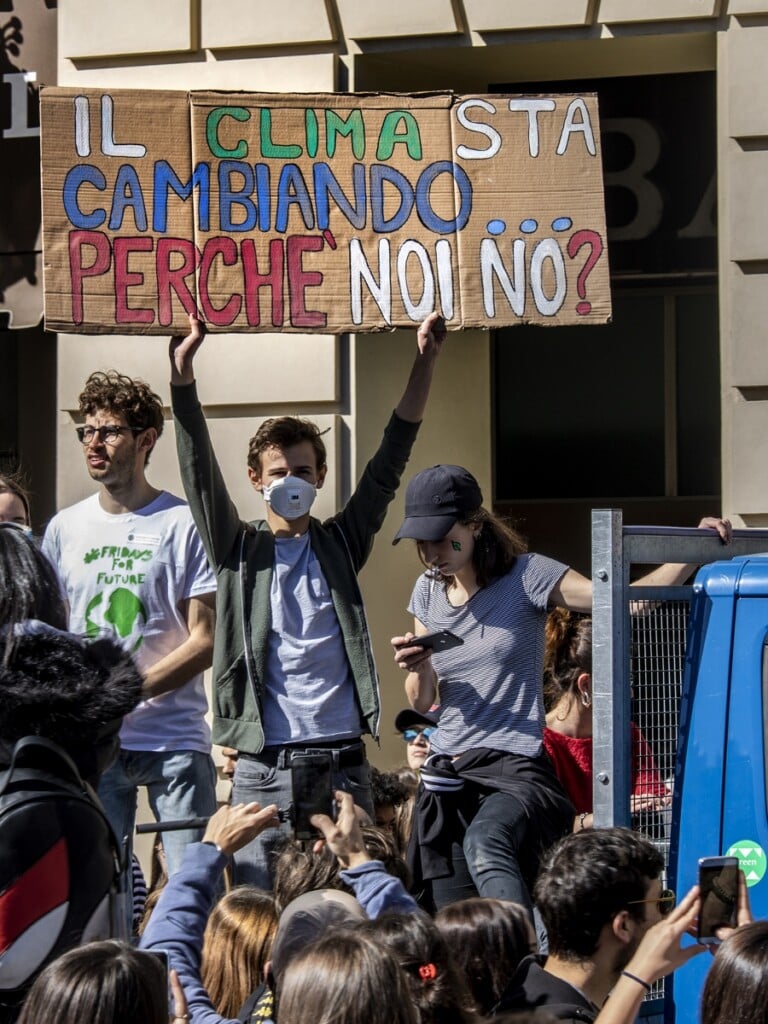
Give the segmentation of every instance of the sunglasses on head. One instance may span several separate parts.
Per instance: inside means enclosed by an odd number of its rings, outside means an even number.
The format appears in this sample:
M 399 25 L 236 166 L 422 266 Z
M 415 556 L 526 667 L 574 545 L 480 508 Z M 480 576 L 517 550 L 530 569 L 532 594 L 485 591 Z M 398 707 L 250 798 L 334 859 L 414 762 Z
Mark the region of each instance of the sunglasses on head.
M 428 726 L 423 728 L 410 728 L 403 730 L 402 735 L 404 740 L 408 743 L 412 742 L 420 736 L 423 736 L 426 740 L 436 731 L 436 727 L 432 726 Z
M 664 917 L 671 912 L 675 905 L 676 900 L 676 896 L 673 890 L 669 889 L 663 889 L 658 897 L 641 900 L 629 901 L 628 905 L 632 905 L 650 903 L 656 903 L 660 914 Z

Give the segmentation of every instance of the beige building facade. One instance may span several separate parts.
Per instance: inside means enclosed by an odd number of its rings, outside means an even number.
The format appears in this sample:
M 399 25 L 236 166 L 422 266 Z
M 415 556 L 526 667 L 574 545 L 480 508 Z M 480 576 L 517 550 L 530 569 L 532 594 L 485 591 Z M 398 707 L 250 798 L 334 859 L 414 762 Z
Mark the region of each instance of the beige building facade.
M 83 0 L 58 0 L 58 85 L 80 87 L 210 89 L 286 92 L 431 90 L 523 92 L 597 82 L 600 98 L 632 96 L 632 111 L 610 113 L 611 129 L 622 141 L 615 168 L 606 167 L 606 184 L 616 190 L 618 218 L 611 231 L 615 321 L 611 328 L 576 328 L 569 334 L 532 328 L 450 334 L 411 465 L 413 471 L 441 461 L 468 465 L 478 477 L 488 502 L 516 516 L 535 546 L 588 570 L 588 509 L 622 505 L 626 520 L 688 523 L 719 507 L 739 525 L 768 526 L 768 348 L 763 337 L 768 311 L 768 210 L 760 191 L 768 170 L 768 0 L 309 0 Z M 415 343 L 414 331 L 359 336 L 217 335 L 208 338 L 198 360 L 198 386 L 228 485 L 244 518 L 262 514 L 245 474 L 246 442 L 266 415 L 296 412 L 330 427 L 331 474 L 318 502 L 320 515 L 339 507 L 363 468 L 404 385 Z M 92 490 L 73 431 L 77 393 L 90 370 L 111 367 L 148 379 L 168 401 L 167 346 L 159 339 L 61 336 L 56 340 L 56 507 L 67 506 Z M 388 638 L 408 627 L 407 601 L 419 567 L 413 547 L 389 544 L 403 511 L 400 491 L 362 577 L 383 691 L 382 751 L 373 759 L 385 766 L 403 755 L 390 723 L 403 701 L 402 679 L 392 664 Z M 153 483 L 179 490 L 171 423 L 150 467 Z M 645 251 L 622 244 L 646 241 L 668 213 L 687 248 L 679 260 L 663 245 Z M 643 96 L 662 81 L 669 94 L 669 123 L 643 109 Z M 667 158 L 682 195 L 699 190 L 685 210 L 654 170 Z M 675 136 L 698 118 L 708 156 L 695 140 L 675 150 Z M 686 184 L 709 158 L 714 175 L 700 187 Z M 27 374 L 21 401 L 34 402 L 33 379 Z M 529 475 L 523 453 L 537 452 Z

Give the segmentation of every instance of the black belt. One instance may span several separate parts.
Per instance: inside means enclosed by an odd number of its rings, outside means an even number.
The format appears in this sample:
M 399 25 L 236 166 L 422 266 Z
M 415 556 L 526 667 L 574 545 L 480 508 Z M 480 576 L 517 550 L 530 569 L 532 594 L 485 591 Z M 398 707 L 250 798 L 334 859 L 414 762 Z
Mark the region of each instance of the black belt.
M 294 754 L 309 754 L 313 753 L 330 754 L 334 770 L 357 767 L 362 766 L 366 761 L 365 748 L 363 742 L 358 742 L 341 746 L 333 742 L 318 741 L 304 745 L 294 745 L 282 747 L 266 747 L 258 754 L 249 754 L 241 752 L 240 757 L 259 761 L 274 762 L 277 768 L 284 769 L 289 767 Z

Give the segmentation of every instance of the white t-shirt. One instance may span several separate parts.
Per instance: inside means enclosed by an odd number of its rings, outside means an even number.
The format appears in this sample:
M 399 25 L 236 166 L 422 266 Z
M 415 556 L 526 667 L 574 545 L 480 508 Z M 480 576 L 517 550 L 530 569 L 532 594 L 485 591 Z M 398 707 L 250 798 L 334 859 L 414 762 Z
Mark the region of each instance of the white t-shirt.
M 103 511 L 96 494 L 58 513 L 49 524 L 43 540 L 43 550 L 57 569 L 70 607 L 70 631 L 88 636 L 113 635 L 133 656 L 143 672 L 182 644 L 190 636 L 179 604 L 186 599 L 215 591 L 216 583 L 186 502 L 164 491 L 152 503 L 134 512 L 116 515 Z M 119 736 L 125 749 L 160 751 L 191 750 L 210 752 L 210 732 L 204 717 L 208 707 L 201 673 L 177 689 L 140 703 L 125 719 Z

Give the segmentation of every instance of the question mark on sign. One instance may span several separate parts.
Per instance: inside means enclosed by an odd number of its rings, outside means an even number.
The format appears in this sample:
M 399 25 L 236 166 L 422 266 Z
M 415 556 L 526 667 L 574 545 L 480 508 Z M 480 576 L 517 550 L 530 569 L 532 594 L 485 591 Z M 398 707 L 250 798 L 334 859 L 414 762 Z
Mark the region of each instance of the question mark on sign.
M 576 304 L 576 312 L 580 315 L 587 315 L 592 309 L 592 305 L 586 298 L 586 282 L 589 275 L 602 254 L 603 244 L 601 237 L 596 231 L 589 229 L 581 229 L 573 234 L 568 241 L 567 250 L 569 257 L 573 259 L 584 246 L 589 246 L 590 251 L 587 259 L 577 276 L 577 291 L 581 301 Z

